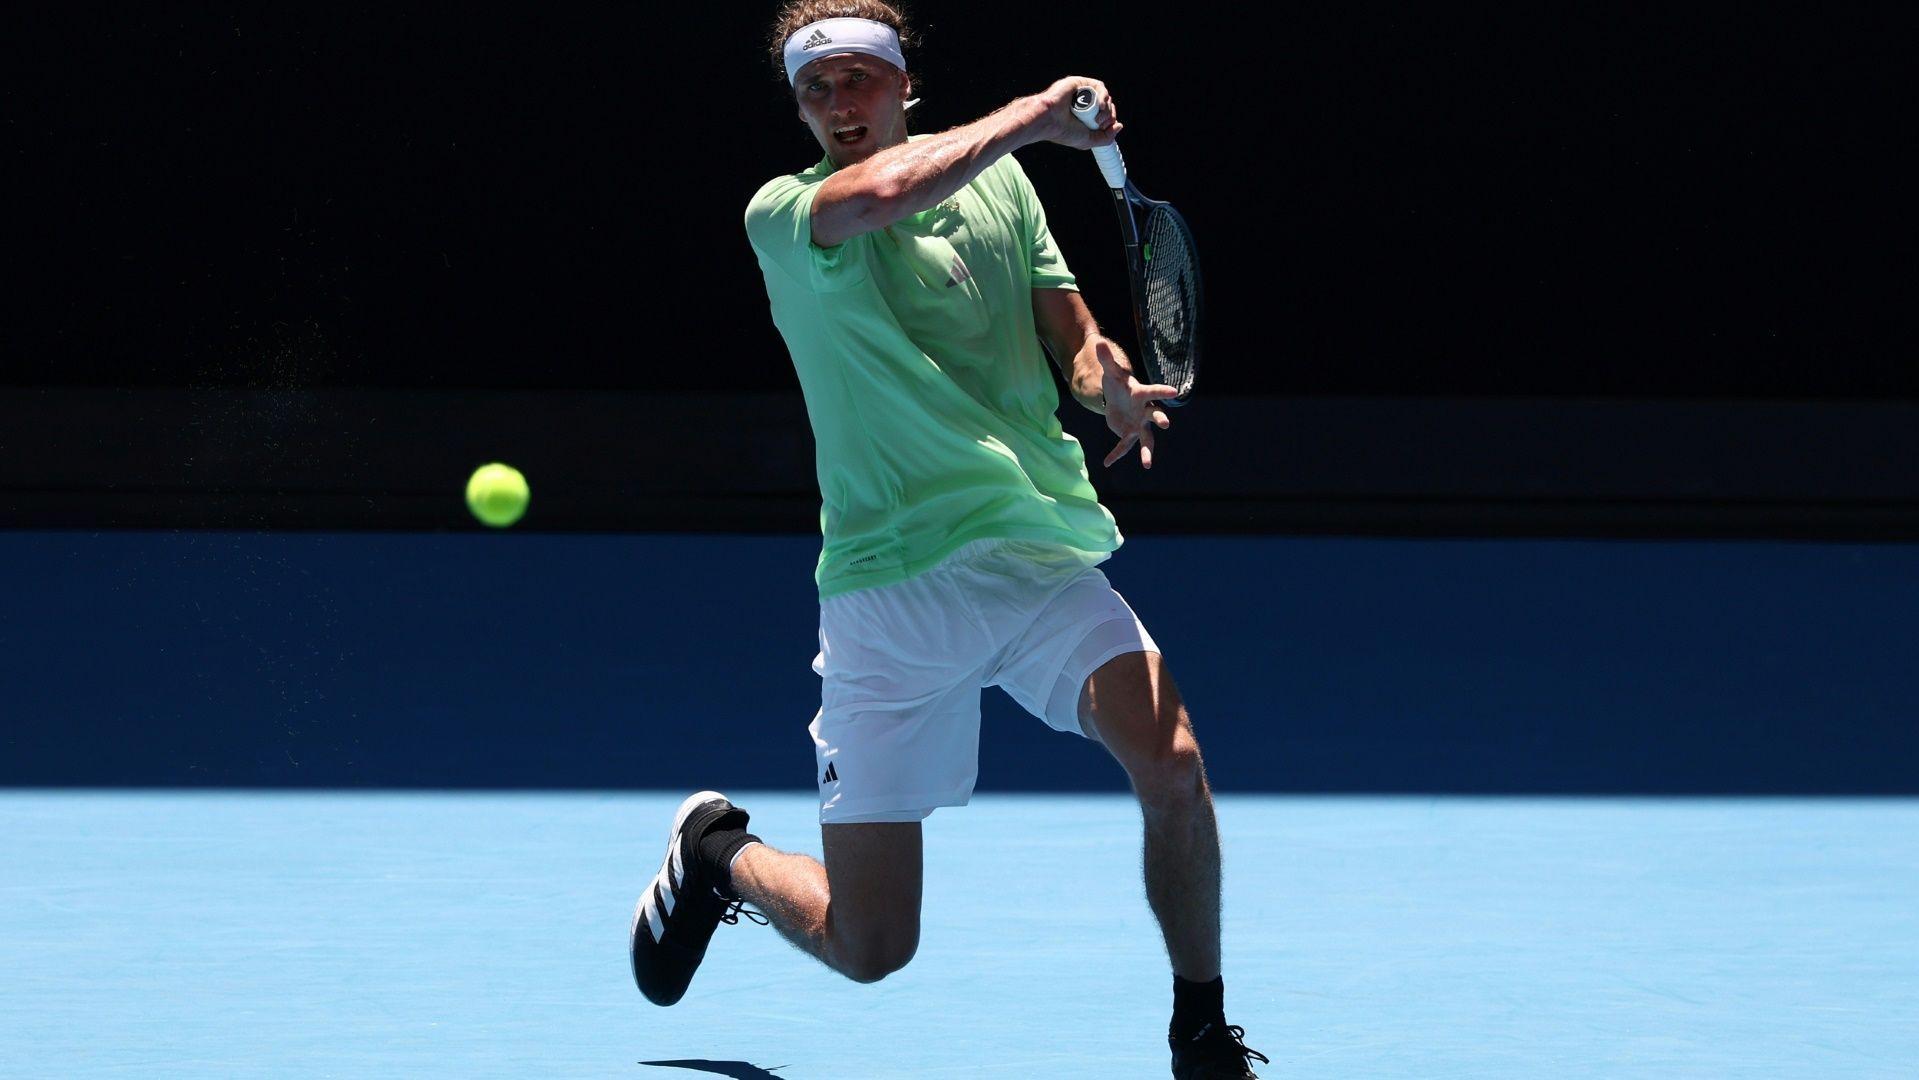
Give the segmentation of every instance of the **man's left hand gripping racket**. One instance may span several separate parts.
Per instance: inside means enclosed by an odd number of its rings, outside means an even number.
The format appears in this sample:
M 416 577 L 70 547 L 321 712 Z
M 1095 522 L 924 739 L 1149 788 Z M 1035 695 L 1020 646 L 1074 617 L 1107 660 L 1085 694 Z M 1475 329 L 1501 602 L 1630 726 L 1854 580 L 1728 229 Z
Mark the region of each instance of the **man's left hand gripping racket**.
M 1136 375 L 1140 382 L 1169 384 L 1180 389 L 1176 398 L 1163 402 L 1170 407 L 1185 404 L 1194 389 L 1200 350 L 1200 328 L 1204 295 L 1191 230 L 1181 215 L 1169 203 L 1146 198 L 1130 180 L 1116 144 L 1091 148 L 1093 155 L 1110 190 L 1119 219 L 1133 301 L 1135 330 L 1143 370 Z M 1072 111 L 1090 128 L 1098 128 L 1094 90 L 1084 87 L 1075 94 Z

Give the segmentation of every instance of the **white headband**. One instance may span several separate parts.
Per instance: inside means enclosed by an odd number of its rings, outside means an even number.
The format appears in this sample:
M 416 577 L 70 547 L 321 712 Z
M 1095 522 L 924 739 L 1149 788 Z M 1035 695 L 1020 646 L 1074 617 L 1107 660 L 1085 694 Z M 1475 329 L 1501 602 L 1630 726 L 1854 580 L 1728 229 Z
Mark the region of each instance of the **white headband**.
M 788 38 L 784 46 L 785 65 L 790 85 L 796 85 L 798 70 L 817 56 L 847 53 L 870 55 L 885 60 L 903 72 L 906 66 L 897 33 L 889 26 L 875 21 L 847 17 L 824 19 L 801 28 Z

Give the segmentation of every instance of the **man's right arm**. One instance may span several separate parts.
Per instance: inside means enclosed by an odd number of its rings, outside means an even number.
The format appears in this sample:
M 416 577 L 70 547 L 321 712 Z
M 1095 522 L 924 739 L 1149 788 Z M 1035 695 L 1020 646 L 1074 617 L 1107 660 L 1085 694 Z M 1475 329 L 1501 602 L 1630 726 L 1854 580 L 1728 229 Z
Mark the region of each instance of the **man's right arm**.
M 1104 86 L 1095 80 L 1071 77 L 1059 80 L 1039 94 L 1018 98 L 983 118 L 941 133 L 891 147 L 828 177 L 814 197 L 811 214 L 812 241 L 820 247 L 832 247 L 861 234 L 887 226 L 936 205 L 965 186 L 999 158 L 1026 145 L 1048 141 L 1083 149 L 1112 143 L 1119 131 Z M 1072 96 L 1082 86 L 1094 87 L 1107 122 L 1098 130 L 1087 128 L 1071 111 Z

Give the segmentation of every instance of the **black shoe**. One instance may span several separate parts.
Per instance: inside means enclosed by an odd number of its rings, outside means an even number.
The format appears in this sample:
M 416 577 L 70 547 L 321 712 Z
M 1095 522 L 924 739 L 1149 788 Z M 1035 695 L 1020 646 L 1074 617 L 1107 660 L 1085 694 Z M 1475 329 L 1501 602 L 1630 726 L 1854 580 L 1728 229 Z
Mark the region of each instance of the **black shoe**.
M 1208 1024 L 1190 1039 L 1169 1038 L 1172 1054 L 1172 1073 L 1176 1080 L 1257 1080 L 1257 1075 L 1250 1070 L 1249 1059 L 1256 1059 L 1263 1064 L 1271 1063 L 1266 1056 L 1246 1047 L 1243 1042 L 1244 1028 L 1217 1023 Z
M 703 863 L 698 852 L 701 838 L 716 825 L 743 829 L 749 816 L 717 792 L 703 791 L 686 798 L 679 807 L 669 834 L 669 847 L 661 868 L 636 906 L 630 930 L 632 969 L 638 988 L 654 1005 L 669 1006 L 681 999 L 704 956 L 710 939 L 720 922 L 737 923 L 742 912 L 759 922 L 765 917 L 743 909 L 736 897 L 724 896 L 717 887 L 723 876 Z

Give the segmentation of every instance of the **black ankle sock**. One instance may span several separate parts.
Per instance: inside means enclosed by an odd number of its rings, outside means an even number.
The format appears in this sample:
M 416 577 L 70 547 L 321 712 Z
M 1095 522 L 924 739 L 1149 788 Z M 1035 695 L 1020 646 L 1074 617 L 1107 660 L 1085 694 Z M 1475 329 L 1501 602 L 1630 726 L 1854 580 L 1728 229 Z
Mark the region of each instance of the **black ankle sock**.
M 1174 1007 L 1169 1033 L 1175 1039 L 1190 1039 L 1209 1023 L 1223 1024 L 1223 977 L 1217 977 L 1209 982 L 1195 982 L 1174 976 Z
M 759 838 L 745 830 L 746 816 L 742 813 L 730 813 L 723 817 L 704 833 L 698 845 L 700 857 L 716 876 L 715 886 L 723 896 L 739 899 L 731 881 L 730 868 L 734 856 L 749 843 L 760 842 Z

